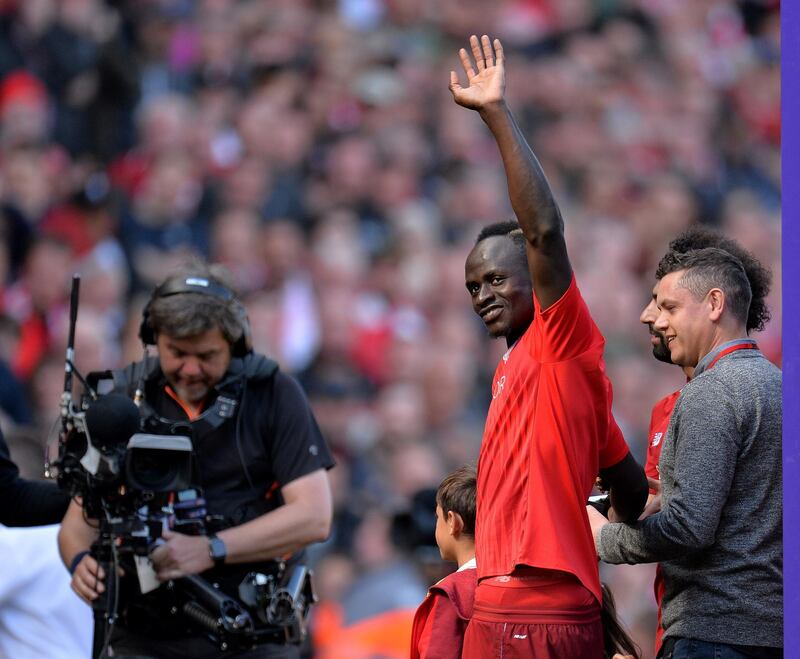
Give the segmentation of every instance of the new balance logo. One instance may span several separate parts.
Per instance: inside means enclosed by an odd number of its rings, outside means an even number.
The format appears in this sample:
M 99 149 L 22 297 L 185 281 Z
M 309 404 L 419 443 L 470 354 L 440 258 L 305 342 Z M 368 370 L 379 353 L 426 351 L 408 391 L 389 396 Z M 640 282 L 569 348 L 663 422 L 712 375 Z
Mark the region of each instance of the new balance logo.
M 651 442 L 651 446 L 655 447 L 659 444 L 663 436 L 663 433 L 659 432 L 658 432 L 653 435 L 653 438 Z

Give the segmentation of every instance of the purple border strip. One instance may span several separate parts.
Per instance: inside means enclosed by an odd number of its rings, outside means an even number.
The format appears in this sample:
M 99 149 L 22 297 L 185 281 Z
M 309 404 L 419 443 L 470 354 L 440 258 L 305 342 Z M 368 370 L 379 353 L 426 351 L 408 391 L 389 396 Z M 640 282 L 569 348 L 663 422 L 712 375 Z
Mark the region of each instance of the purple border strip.
M 796 118 L 800 109 L 800 38 L 800 7 L 797 1 L 782 3 L 782 148 L 782 179 L 790 184 L 783 186 L 782 278 L 784 406 L 784 452 L 783 456 L 784 508 L 784 575 L 785 591 L 784 630 L 787 656 L 794 656 L 800 646 L 800 625 L 796 624 L 800 617 L 800 565 L 795 560 L 800 554 L 800 504 L 794 484 L 800 479 L 800 434 L 796 431 L 800 425 L 800 408 L 797 399 L 800 365 L 800 347 L 797 340 L 798 305 L 800 301 L 800 291 L 797 284 L 800 280 L 800 231 L 791 211 L 800 208 L 800 191 L 794 183 L 800 173 L 800 125 Z

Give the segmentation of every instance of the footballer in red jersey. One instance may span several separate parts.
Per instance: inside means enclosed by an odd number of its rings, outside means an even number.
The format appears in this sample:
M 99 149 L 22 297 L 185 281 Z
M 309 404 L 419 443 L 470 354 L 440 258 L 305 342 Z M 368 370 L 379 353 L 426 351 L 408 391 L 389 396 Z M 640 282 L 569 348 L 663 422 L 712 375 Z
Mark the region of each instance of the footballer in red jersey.
M 478 468 L 476 542 L 478 579 L 473 612 L 464 641 L 463 657 L 563 657 L 600 659 L 604 654 L 600 610 L 601 595 L 596 556 L 585 505 L 598 473 L 609 486 L 612 503 L 621 519 L 632 520 L 640 514 L 648 494 L 643 470 L 634 460 L 611 413 L 612 391 L 603 366 L 604 341 L 581 295 L 568 258 L 561 215 L 544 174 L 505 101 L 504 49 L 498 40 L 470 38 L 471 57 L 464 48 L 459 54 L 469 85 L 462 87 L 454 71 L 449 85 L 457 104 L 478 112 L 498 144 L 506 174 L 511 204 L 519 223 L 499 223 L 483 230 L 465 263 L 465 281 L 474 309 L 494 338 L 505 338 L 509 349 L 495 373 Z

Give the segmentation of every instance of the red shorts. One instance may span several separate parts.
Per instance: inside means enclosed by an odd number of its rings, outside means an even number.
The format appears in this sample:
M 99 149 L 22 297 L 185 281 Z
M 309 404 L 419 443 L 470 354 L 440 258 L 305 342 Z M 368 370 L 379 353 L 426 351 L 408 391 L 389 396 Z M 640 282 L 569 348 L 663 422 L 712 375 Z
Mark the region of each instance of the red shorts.
M 603 659 L 604 653 L 600 605 L 592 594 L 573 576 L 566 573 L 528 569 L 522 569 L 514 572 L 512 576 L 488 578 L 481 581 L 476 589 L 473 615 L 465 632 L 462 659 Z

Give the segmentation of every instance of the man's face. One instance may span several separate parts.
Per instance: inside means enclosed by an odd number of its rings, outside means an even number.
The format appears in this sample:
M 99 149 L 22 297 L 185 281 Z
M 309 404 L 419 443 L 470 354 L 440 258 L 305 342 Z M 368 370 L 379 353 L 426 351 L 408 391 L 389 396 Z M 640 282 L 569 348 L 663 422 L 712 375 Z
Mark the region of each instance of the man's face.
M 690 291 L 677 283 L 686 271 L 676 271 L 665 276 L 658 285 L 657 298 L 659 314 L 654 324 L 655 329 L 663 333 L 669 350 L 672 362 L 681 366 L 696 366 L 699 361 L 710 349 L 713 344 L 715 325 L 710 317 L 711 311 L 708 294 L 697 301 Z
M 640 314 L 640 322 L 648 326 L 651 336 L 651 340 L 653 355 L 657 360 L 667 363 L 673 363 L 671 358 L 670 351 L 668 347 L 663 333 L 655 329 L 654 324 L 659 314 L 659 310 L 656 303 L 658 286 L 658 282 L 653 288 L 651 300 L 649 302 Z
M 163 334 L 157 336 L 156 341 L 161 369 L 171 387 L 182 400 L 194 404 L 202 402 L 212 388 L 220 381 L 227 370 L 231 359 L 230 345 L 218 327 L 196 336 L 179 339 Z
M 471 298 L 474 311 L 480 316 L 493 338 L 506 337 L 510 346 L 522 335 L 533 319 L 533 309 L 532 288 L 525 258 L 510 238 L 503 236 L 492 236 L 479 242 L 468 255 L 465 266 L 465 283 Z

